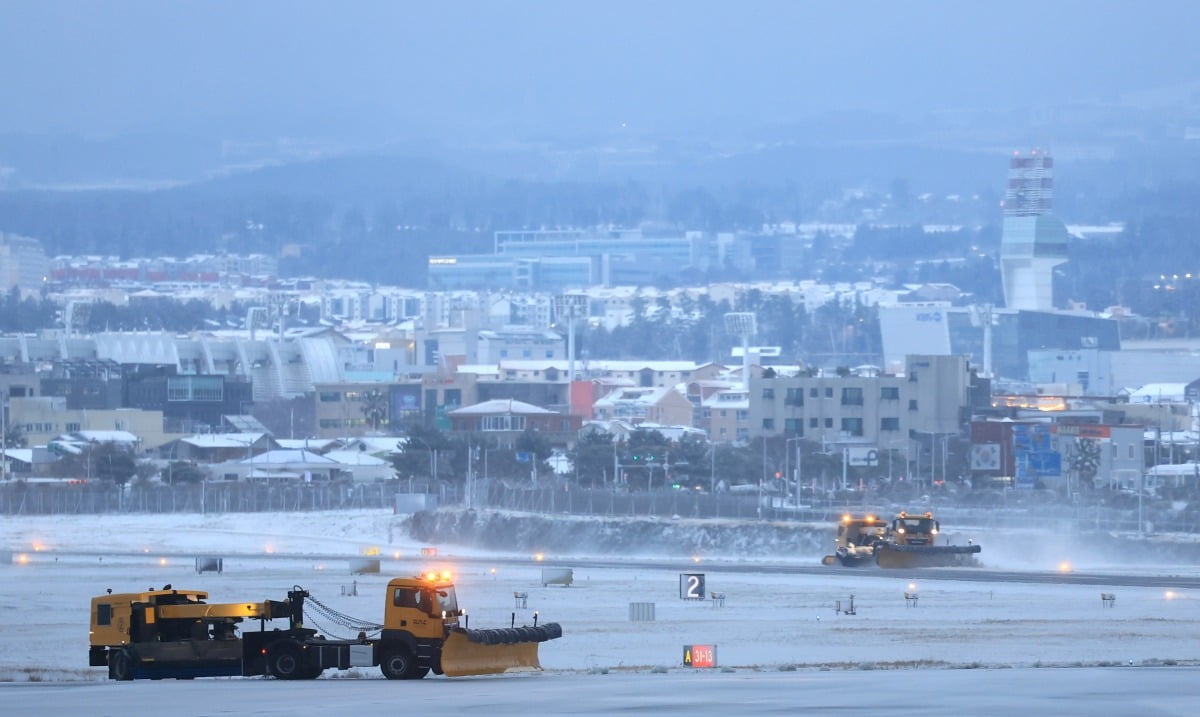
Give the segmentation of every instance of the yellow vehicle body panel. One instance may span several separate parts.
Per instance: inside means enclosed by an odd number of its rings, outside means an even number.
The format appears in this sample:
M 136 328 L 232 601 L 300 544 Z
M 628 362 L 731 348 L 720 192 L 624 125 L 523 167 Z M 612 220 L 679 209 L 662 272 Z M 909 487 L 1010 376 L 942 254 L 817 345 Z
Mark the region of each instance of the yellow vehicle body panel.
M 450 677 L 536 671 L 541 670 L 538 652 L 538 642 L 518 642 L 511 644 L 488 645 L 471 642 L 464 633 L 456 631 L 451 633 L 442 646 L 441 667 L 445 675 Z
M 169 605 L 158 606 L 155 611 L 160 619 L 195 619 L 218 618 L 263 618 L 270 619 L 272 615 L 269 604 L 265 603 L 231 603 L 227 604 L 203 604 Z

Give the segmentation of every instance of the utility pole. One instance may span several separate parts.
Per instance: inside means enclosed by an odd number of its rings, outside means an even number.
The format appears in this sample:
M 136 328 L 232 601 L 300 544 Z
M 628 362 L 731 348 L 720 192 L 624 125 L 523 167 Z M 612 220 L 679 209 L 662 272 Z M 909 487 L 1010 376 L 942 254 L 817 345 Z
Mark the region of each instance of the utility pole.
M 8 415 L 9 403 L 8 398 L 8 389 L 6 387 L 0 400 L 0 482 L 8 479 L 7 437 Z
M 716 443 L 711 441 L 710 442 L 710 494 L 715 494 L 715 465 Z
M 842 475 L 841 488 L 844 492 L 847 488 L 848 480 L 848 447 L 844 446 L 843 448 L 842 465 Z
M 473 468 L 474 448 L 471 444 L 469 437 L 467 443 L 468 449 L 466 471 L 465 481 L 466 505 L 469 508 L 473 507 Z
M 613 466 L 614 488 L 620 483 L 619 467 L 618 448 L 615 438 L 612 443 L 613 451 Z

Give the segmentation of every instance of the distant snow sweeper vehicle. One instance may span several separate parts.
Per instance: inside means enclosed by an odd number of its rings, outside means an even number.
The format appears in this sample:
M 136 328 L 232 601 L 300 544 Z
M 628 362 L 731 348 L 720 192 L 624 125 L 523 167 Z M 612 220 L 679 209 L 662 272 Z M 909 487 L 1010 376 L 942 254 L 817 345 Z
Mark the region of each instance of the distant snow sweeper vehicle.
M 970 541 L 965 545 L 936 544 L 941 527 L 930 511 L 917 516 L 900 511 L 889 524 L 871 515 L 857 518 L 850 515 L 844 515 L 838 525 L 834 554 L 824 556 L 822 563 L 828 565 L 859 566 L 873 562 L 882 568 L 952 567 L 977 565 L 977 556 L 982 548 Z
M 207 603 L 207 592 L 174 589 L 170 586 L 139 593 L 107 594 L 92 598 L 89 665 L 108 668 L 109 678 L 116 680 L 268 675 L 281 679 L 316 679 L 325 669 L 378 666 L 388 679 L 420 679 L 430 673 L 458 676 L 539 670 L 538 643 L 562 636 L 558 623 L 535 625 L 500 629 L 467 630 L 466 612 L 458 608 L 454 586 L 446 576 L 432 575 L 393 579 L 387 584 L 383 625 L 367 623 L 331 609 L 297 586 L 281 601 Z M 359 634 L 355 639 L 329 639 L 303 623 L 306 604 L 326 622 Z M 239 623 L 246 619 L 259 620 L 259 629 L 238 633 Z M 267 629 L 266 621 L 287 618 L 288 629 Z

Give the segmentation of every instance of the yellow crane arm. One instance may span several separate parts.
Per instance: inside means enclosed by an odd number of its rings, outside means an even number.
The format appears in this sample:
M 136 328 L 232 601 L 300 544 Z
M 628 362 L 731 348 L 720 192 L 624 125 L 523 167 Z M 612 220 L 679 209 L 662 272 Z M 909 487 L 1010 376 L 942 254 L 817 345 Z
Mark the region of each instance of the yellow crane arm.
M 271 601 L 267 601 L 260 603 L 193 604 L 169 605 L 161 605 L 156 608 L 157 618 L 163 619 L 253 618 L 270 619 L 285 615 L 275 614 L 272 610 L 272 604 L 277 606 L 281 603 Z

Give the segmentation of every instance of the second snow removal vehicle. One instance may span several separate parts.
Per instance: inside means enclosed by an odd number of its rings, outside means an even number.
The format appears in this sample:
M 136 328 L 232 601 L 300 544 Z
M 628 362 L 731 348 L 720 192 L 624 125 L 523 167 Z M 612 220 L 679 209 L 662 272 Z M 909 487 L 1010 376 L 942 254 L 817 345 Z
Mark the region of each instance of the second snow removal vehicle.
M 900 511 L 889 524 L 872 515 L 857 518 L 850 515 L 844 515 L 838 525 L 834 555 L 825 555 L 822 561 L 825 565 L 859 566 L 873 562 L 881 568 L 945 567 L 977 565 L 976 555 L 981 552 L 981 547 L 969 541 L 967 545 L 936 544 L 941 526 L 930 511 L 916 516 Z

